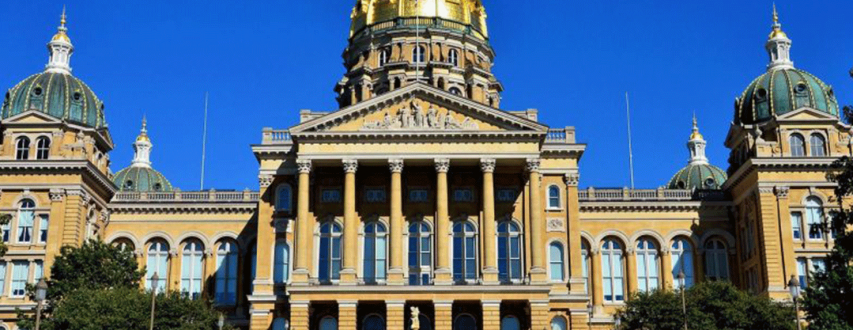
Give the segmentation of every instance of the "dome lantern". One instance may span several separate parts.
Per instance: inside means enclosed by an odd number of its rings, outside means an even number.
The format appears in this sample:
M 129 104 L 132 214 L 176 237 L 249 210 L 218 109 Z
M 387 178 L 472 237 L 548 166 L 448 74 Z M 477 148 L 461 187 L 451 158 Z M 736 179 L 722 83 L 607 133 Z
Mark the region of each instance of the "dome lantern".
M 765 47 L 770 57 L 770 62 L 768 65 L 768 70 L 787 69 L 793 69 L 794 67 L 790 55 L 791 40 L 787 36 L 785 32 L 781 30 L 781 25 L 779 22 L 778 14 L 775 4 L 773 6 L 773 20 L 772 31 L 766 44 Z
M 63 11 L 61 17 L 60 25 L 56 34 L 51 39 L 51 41 L 46 45 L 50 53 L 49 61 L 46 67 L 46 72 L 67 74 L 71 74 L 70 58 L 73 53 L 74 49 L 70 39 L 67 34 L 66 21 L 65 7 L 63 7 Z
M 147 133 L 147 122 L 144 116 L 140 133 L 133 145 L 135 153 L 130 166 L 117 172 L 113 178 L 113 183 L 118 187 L 120 191 L 143 192 L 169 192 L 173 191 L 173 187 L 163 174 L 151 167 L 150 154 L 153 146 Z
M 693 121 L 693 130 L 687 145 L 690 155 L 690 159 L 687 165 L 677 172 L 670 180 L 666 186 L 669 189 L 711 190 L 719 190 L 728 178 L 726 172 L 716 166 L 710 164 L 705 153 L 706 142 L 703 137 L 699 132 L 696 118 L 694 114 Z

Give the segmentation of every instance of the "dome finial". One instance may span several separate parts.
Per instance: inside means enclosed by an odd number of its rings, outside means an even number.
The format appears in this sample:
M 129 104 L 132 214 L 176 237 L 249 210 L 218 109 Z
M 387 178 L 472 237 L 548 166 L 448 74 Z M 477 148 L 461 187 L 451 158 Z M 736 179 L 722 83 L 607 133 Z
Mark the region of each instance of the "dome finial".
M 704 164 L 708 164 L 708 160 L 705 154 L 705 150 L 706 142 L 703 137 L 699 131 L 697 120 L 694 111 L 693 118 L 693 122 L 692 133 L 689 140 L 687 144 L 688 149 L 690 153 L 690 158 L 689 165 Z
M 147 120 L 145 115 L 143 115 L 142 122 L 142 124 L 139 136 L 137 137 L 137 141 L 143 141 L 151 143 L 150 142 L 150 140 L 147 134 Z
M 66 30 L 66 26 L 65 28 L 66 22 L 66 7 L 67 6 L 63 5 L 63 9 L 61 17 L 61 22 L 60 20 L 61 25 L 60 26 L 60 30 Z
M 70 39 L 67 34 L 66 19 L 66 10 L 64 5 L 61 17 L 60 25 L 57 29 L 57 33 L 52 37 L 50 42 L 47 44 L 50 54 L 49 62 L 46 67 L 48 72 L 60 73 L 67 74 L 71 74 L 70 59 L 74 49 Z
M 153 146 L 147 133 L 147 120 L 145 115 L 143 115 L 140 133 L 133 145 L 135 152 L 131 165 L 133 167 L 150 167 L 151 163 L 150 158 L 150 153 Z
M 786 69 L 791 69 L 794 67 L 790 57 L 790 51 L 791 41 L 787 36 L 787 34 L 783 31 L 779 22 L 778 12 L 775 3 L 773 5 L 773 19 L 772 30 L 766 43 L 765 47 L 770 57 L 770 63 L 767 70 Z
M 690 137 L 690 140 L 705 140 L 699 131 L 697 120 L 694 110 L 692 125 L 693 123 L 692 129 L 692 133 Z

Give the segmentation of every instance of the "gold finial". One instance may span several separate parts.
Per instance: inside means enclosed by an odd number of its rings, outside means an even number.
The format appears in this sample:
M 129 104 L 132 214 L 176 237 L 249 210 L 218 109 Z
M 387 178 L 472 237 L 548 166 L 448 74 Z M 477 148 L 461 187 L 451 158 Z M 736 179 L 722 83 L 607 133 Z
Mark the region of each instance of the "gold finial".
M 693 129 L 692 133 L 690 137 L 690 140 L 695 140 L 697 139 L 702 140 L 704 139 L 698 128 L 697 119 L 694 110 L 693 117 Z
M 142 122 L 142 127 L 139 136 L 137 137 L 137 141 L 143 141 L 150 142 L 150 140 L 148 136 L 147 135 L 147 120 L 145 115 L 143 115 Z
M 775 2 L 773 4 L 773 20 L 774 24 L 778 24 L 779 23 L 778 14 L 776 7 Z
M 61 16 L 60 25 L 56 34 L 52 37 L 52 41 L 61 41 L 71 43 L 71 41 L 66 32 L 67 32 L 66 24 L 67 22 L 66 17 L 66 7 L 63 5 L 62 15 Z
M 66 23 L 66 7 L 67 6 L 63 5 L 63 9 L 61 17 L 61 27 L 64 28 Z
M 779 38 L 787 38 L 787 36 L 785 32 L 781 30 L 781 23 L 779 23 L 779 19 L 778 12 L 774 1 L 773 6 L 773 20 L 772 31 L 769 37 L 770 39 Z

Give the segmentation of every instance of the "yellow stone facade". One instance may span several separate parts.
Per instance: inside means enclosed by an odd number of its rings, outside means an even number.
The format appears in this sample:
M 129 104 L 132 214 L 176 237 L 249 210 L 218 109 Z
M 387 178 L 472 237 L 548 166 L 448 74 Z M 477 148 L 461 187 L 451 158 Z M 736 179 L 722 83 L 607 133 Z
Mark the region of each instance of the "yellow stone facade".
M 112 181 L 108 153 L 113 147 L 108 131 L 70 123 L 35 110 L 2 119 L 0 159 L 0 212 L 14 215 L 3 234 L 10 249 L 0 267 L 0 327 L 14 330 L 15 308 L 30 309 L 35 305 L 15 290 L 48 274 L 51 262 L 61 246 L 78 244 L 95 237 L 132 249 L 148 272 L 143 287 L 155 269 L 168 290 L 183 291 L 214 300 L 233 325 L 243 329 L 410 329 L 413 317 L 423 329 L 612 329 L 614 314 L 635 291 L 678 287 L 677 272 L 685 271 L 688 283 L 727 279 L 742 288 L 778 299 L 788 299 L 786 283 L 793 276 L 801 276 L 832 248 L 832 234 L 807 230 L 816 213 L 822 222 L 837 204 L 825 174 L 833 158 L 852 154 L 850 128 L 833 115 L 804 106 L 761 123 L 733 125 L 725 142 L 731 150 L 729 176 L 721 190 L 579 188 L 582 157 L 587 145 L 577 141 L 574 127 L 550 128 L 538 120 L 536 110 L 508 111 L 498 109 L 502 87 L 489 70 L 493 56 L 485 26 L 485 11 L 479 1 L 455 0 L 420 1 L 422 8 L 407 7 L 411 0 L 359 1 L 353 12 L 353 31 L 345 57 L 348 71 L 337 87 L 342 108 L 331 112 L 302 111 L 300 124 L 286 129 L 265 128 L 252 151 L 259 163 L 258 191 L 126 191 Z M 804 145 L 807 154 L 799 154 L 789 141 L 792 134 L 823 136 L 823 146 Z M 52 141 L 44 154 L 34 142 L 21 158 L 20 137 Z M 418 62 L 414 48 L 428 46 L 427 59 Z M 18 239 L 28 229 L 31 238 Z

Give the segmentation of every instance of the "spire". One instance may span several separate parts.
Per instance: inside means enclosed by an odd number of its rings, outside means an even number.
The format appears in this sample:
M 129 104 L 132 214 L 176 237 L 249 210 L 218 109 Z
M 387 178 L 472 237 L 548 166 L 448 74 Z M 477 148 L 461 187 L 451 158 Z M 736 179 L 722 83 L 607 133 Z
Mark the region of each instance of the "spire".
M 791 41 L 782 29 L 775 3 L 773 5 L 773 20 L 772 29 L 765 47 L 770 57 L 770 62 L 768 66 L 768 70 L 785 69 L 789 69 L 793 68 L 793 63 L 790 58 L 790 53 Z
M 147 134 L 147 121 L 144 115 L 142 121 L 142 126 L 138 137 L 133 145 L 135 152 L 132 162 L 131 167 L 151 167 L 150 155 L 153 145 L 150 140 Z
M 699 130 L 696 117 L 694 112 L 693 119 L 693 124 L 692 133 L 688 142 L 687 147 L 690 153 L 690 159 L 689 164 L 692 165 L 708 164 L 708 160 L 705 153 L 706 142 L 703 137 Z
M 70 39 L 67 34 L 66 19 L 66 13 L 64 5 L 61 17 L 60 25 L 57 29 L 57 33 L 51 38 L 51 40 L 47 45 L 50 55 L 48 64 L 46 66 L 46 71 L 50 72 L 67 74 L 71 74 L 70 59 L 74 49 Z

